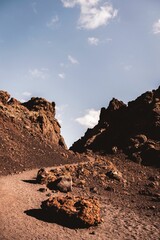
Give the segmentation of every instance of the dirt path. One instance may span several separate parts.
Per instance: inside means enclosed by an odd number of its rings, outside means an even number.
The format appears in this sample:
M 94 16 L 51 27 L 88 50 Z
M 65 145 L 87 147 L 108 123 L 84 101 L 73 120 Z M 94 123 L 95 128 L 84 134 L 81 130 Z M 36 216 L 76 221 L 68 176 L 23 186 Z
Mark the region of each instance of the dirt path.
M 0 240 L 53 240 L 87 240 L 91 239 L 100 240 L 118 240 L 124 239 L 128 240 L 137 239 L 149 240 L 153 239 L 156 240 L 160 239 L 159 222 L 154 221 L 139 216 L 131 210 L 127 210 L 120 206 L 114 207 L 111 204 L 107 205 L 107 198 L 103 197 L 101 199 L 102 204 L 104 223 L 97 227 L 86 229 L 71 229 L 56 223 L 49 222 L 42 214 L 40 208 L 41 201 L 45 200 L 47 192 L 42 193 L 37 190 L 42 186 L 32 183 L 26 181 L 34 178 L 38 170 L 31 170 L 17 175 L 2 177 L 0 179 Z

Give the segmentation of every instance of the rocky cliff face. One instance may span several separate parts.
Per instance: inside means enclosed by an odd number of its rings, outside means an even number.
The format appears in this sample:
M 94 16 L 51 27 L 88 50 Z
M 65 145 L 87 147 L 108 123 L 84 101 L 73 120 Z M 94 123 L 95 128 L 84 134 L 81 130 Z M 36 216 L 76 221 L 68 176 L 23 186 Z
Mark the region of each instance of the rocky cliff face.
M 6 167 L 11 168 L 11 172 L 13 172 L 12 165 L 17 169 L 21 164 L 23 169 L 24 168 L 30 165 L 36 166 L 37 161 L 48 161 L 52 158 L 55 148 L 58 147 L 65 150 L 66 146 L 63 138 L 60 133 L 60 126 L 58 122 L 55 117 L 55 103 L 53 102 L 51 103 L 42 98 L 32 98 L 28 102 L 22 103 L 13 98 L 10 98 L 10 95 L 6 92 L 0 90 L 0 169 L 5 171 Z M 31 164 L 34 162 L 35 160 L 35 164 Z
M 1 91 L 0 92 L 0 116 L 7 119 L 7 120 L 11 120 L 13 123 L 17 124 L 22 128 L 24 128 L 31 132 L 40 134 L 47 139 L 45 140 L 49 142 L 52 144 L 57 144 L 66 147 L 63 137 L 60 134 L 60 125 L 56 119 L 55 116 L 55 103 L 53 102 L 51 103 L 42 98 L 32 98 L 28 102 L 22 103 L 17 100 L 13 98 L 10 98 L 10 96 L 7 92 Z
M 160 166 L 160 86 L 158 89 L 153 91 L 144 93 L 134 101 L 128 103 L 128 106 L 121 101 L 113 98 L 109 104 L 108 108 L 101 108 L 100 118 L 98 124 L 92 129 L 88 129 L 84 136 L 79 140 L 72 145 L 71 150 L 79 152 L 82 152 L 90 149 L 95 152 L 108 153 L 115 153 L 119 151 L 123 151 L 132 159 L 137 162 L 147 165 L 151 165 Z

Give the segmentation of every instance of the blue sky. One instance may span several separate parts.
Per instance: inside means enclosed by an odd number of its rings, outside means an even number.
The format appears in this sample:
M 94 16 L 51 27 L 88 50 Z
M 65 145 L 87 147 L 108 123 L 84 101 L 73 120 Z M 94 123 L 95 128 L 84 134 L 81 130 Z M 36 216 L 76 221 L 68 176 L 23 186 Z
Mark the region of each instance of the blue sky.
M 97 123 L 100 107 L 107 107 L 110 100 L 114 97 L 124 101 L 126 103 L 145 91 L 157 88 L 160 84 L 160 0 L 137 0 L 133 1 L 123 0 L 103 0 L 9 0 L 0 0 L 0 89 L 9 91 L 12 96 L 22 101 L 26 101 L 33 96 L 43 97 L 51 101 L 55 101 L 57 106 L 57 117 L 61 123 L 62 129 L 62 133 L 69 147 L 76 140 L 83 135 L 88 127 L 92 127 Z

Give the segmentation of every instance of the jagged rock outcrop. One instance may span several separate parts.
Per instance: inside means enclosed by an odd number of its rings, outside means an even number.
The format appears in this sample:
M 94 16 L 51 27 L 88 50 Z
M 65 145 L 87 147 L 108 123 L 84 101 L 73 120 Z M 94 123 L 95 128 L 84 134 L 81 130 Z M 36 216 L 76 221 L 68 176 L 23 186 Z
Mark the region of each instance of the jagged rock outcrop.
M 32 98 L 28 102 L 22 103 L 17 100 L 13 98 L 10 99 L 10 95 L 6 92 L 2 91 L 0 91 L 0 100 L 1 118 L 4 114 L 7 118 L 11 118 L 13 122 L 19 123 L 22 127 L 27 128 L 29 132 L 30 131 L 41 133 L 45 138 L 46 136 L 46 140 L 52 142 L 50 143 L 58 144 L 64 147 L 66 147 L 64 140 L 60 134 L 60 125 L 56 119 L 55 116 L 55 103 L 53 102 L 51 103 L 46 100 L 43 98 Z
M 64 147 L 66 147 L 63 137 L 60 134 L 60 129 L 61 127 L 58 121 L 56 120 L 55 115 L 55 103 L 53 102 L 51 103 L 47 101 L 43 98 L 35 98 L 33 97 L 32 99 L 27 102 L 23 103 L 22 105 L 26 107 L 29 111 L 30 118 L 31 122 L 30 126 L 32 129 L 32 126 L 36 127 L 38 131 L 42 132 L 42 133 L 47 139 L 53 143 L 58 144 Z
M 72 145 L 71 150 L 78 152 L 82 152 L 90 149 L 96 152 L 107 153 L 115 153 L 120 150 L 122 150 L 127 153 L 130 158 L 140 163 L 147 165 L 151 165 L 160 166 L 160 86 L 158 89 L 153 91 L 144 93 L 134 101 L 129 102 L 128 106 L 121 101 L 113 98 L 109 105 L 108 109 L 104 108 L 101 109 L 100 118 L 98 124 L 92 129 L 88 129 L 84 136 L 79 140 Z
M 35 166 L 39 166 L 38 161 L 41 162 L 41 166 L 44 166 L 43 161 L 47 162 L 49 158 L 51 163 L 51 156 L 54 156 L 54 150 L 57 146 L 65 150 L 67 148 L 63 138 L 60 133 L 60 125 L 55 117 L 55 102 L 49 102 L 43 98 L 32 98 L 27 102 L 23 103 L 9 96 L 11 95 L 4 91 L 0 91 L 0 173 L 7 172 L 14 172 L 18 169 L 24 169 L 31 165 Z

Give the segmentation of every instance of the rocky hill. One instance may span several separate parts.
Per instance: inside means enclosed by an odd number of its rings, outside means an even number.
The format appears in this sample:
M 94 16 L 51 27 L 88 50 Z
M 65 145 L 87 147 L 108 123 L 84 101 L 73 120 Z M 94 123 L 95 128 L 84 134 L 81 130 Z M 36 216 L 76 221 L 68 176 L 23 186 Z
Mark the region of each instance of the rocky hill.
M 72 150 L 81 152 L 87 151 L 81 154 L 66 149 L 65 143 L 60 133 L 60 126 L 55 117 L 55 104 L 40 98 L 33 98 L 24 104 L 11 98 L 7 92 L 0 91 L 0 200 L 0 240 L 22 239 L 45 239 L 71 239 L 138 239 L 159 239 L 160 199 L 160 168 L 144 166 L 131 161 L 123 152 L 127 153 L 130 158 L 143 163 L 158 166 L 160 149 L 160 120 L 159 116 L 160 88 L 155 91 L 145 93 L 127 106 L 114 98 L 107 109 L 102 108 L 98 125 L 88 131 L 83 138 L 73 145 Z
M 63 162 L 65 158 L 62 156 L 67 156 L 69 162 L 69 157 L 70 153 L 68 153 L 64 140 L 60 133 L 60 125 L 55 117 L 55 103 L 53 102 L 51 103 L 42 98 L 32 98 L 28 102 L 22 103 L 15 99 L 10 97 L 8 93 L 4 91 L 0 91 L 0 174 L 6 174 L 24 170 L 30 168 L 45 166 L 50 166 L 56 163 L 59 164 Z
M 123 102 L 113 98 L 109 104 L 108 108 L 103 108 L 102 107 L 98 124 L 92 129 L 88 129 L 84 136 L 79 140 L 72 145 L 71 150 L 78 152 L 83 152 L 89 149 L 95 152 L 104 153 L 102 154 L 111 153 L 115 153 L 123 151 L 125 153 L 129 156 L 129 158 L 137 162 L 145 165 L 149 165 L 160 166 L 160 86 L 157 90 L 149 91 L 143 94 L 135 100 L 128 103 L 128 105 L 124 104 Z

